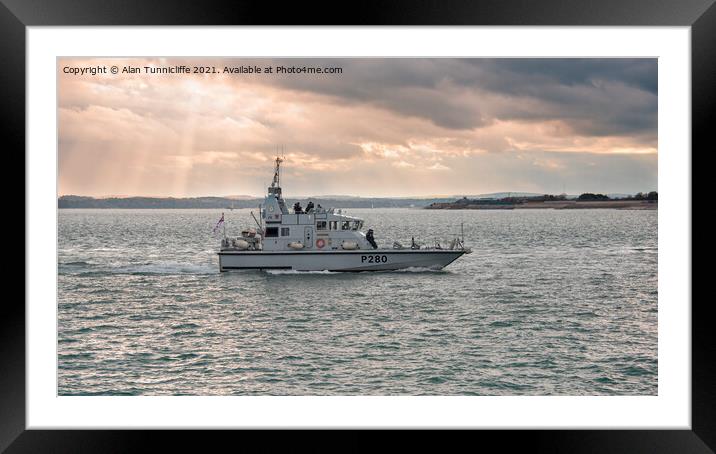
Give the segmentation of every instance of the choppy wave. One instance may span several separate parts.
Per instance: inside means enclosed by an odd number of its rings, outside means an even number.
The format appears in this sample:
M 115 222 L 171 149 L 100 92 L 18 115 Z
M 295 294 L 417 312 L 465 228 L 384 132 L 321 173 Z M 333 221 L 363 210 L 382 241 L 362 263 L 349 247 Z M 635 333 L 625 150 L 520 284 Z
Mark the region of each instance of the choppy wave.
M 62 262 L 59 264 L 60 266 L 75 267 L 87 267 L 93 265 L 89 262 L 83 261 L 71 261 L 69 262 Z

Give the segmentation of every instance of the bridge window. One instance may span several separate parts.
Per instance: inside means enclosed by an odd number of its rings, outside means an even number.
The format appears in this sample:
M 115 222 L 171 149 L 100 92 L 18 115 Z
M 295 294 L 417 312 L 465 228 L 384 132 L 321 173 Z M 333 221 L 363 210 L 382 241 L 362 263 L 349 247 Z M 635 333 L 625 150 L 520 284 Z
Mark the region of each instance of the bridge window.
M 272 237 L 278 237 L 278 227 L 267 227 L 265 231 L 265 235 L 267 238 Z
M 338 230 L 337 223 L 337 221 L 330 221 L 329 225 L 331 230 Z
M 288 227 L 282 227 L 281 230 L 281 237 L 290 236 L 290 228 Z
M 327 228 L 327 221 L 317 221 L 316 224 L 317 230 L 326 230 Z
M 342 224 L 342 230 L 350 230 L 350 221 L 344 221 Z

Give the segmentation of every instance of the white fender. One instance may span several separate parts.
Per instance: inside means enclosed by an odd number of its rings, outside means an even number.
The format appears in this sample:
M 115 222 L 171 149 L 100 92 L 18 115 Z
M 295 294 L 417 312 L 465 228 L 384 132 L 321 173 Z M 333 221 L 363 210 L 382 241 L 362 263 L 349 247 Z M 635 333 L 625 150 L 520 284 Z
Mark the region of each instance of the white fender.
M 304 248 L 304 245 L 300 242 L 290 242 L 289 244 L 288 242 L 288 247 L 299 250 Z
M 342 248 L 346 250 L 353 250 L 358 248 L 358 246 L 357 242 L 351 241 L 343 241 L 341 245 Z

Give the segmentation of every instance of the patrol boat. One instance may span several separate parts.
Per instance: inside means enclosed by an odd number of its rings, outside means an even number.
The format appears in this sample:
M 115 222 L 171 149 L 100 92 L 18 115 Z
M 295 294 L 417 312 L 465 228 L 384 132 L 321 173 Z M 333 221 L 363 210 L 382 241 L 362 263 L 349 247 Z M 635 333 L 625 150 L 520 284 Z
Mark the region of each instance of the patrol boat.
M 297 202 L 291 212 L 283 199 L 280 184 L 280 166 L 283 160 L 276 157 L 273 179 L 260 210 L 260 221 L 253 216 L 258 228 L 244 229 L 239 237 L 227 237 L 224 233 L 219 254 L 220 272 L 246 269 L 316 271 L 376 271 L 412 268 L 442 269 L 471 250 L 464 246 L 464 237 L 455 237 L 445 249 L 437 243 L 432 247 L 421 247 L 412 240 L 411 246 L 403 246 L 396 241 L 391 248 L 380 248 L 376 242 L 372 228 L 363 233 L 363 219 L 347 215 L 333 208 L 325 209 L 319 205 L 315 208 L 310 201 L 305 210 Z

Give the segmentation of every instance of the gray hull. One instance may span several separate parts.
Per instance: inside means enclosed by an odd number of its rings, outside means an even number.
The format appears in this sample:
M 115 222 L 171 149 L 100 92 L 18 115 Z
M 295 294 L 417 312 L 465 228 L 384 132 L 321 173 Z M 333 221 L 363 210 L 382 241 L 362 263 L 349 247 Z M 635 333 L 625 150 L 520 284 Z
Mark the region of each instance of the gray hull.
M 410 250 L 376 249 L 377 250 L 334 251 L 219 251 L 220 271 L 226 271 L 248 269 L 279 269 L 305 271 L 371 271 L 396 270 L 415 267 L 420 268 L 441 269 L 467 252 L 463 250 Z

